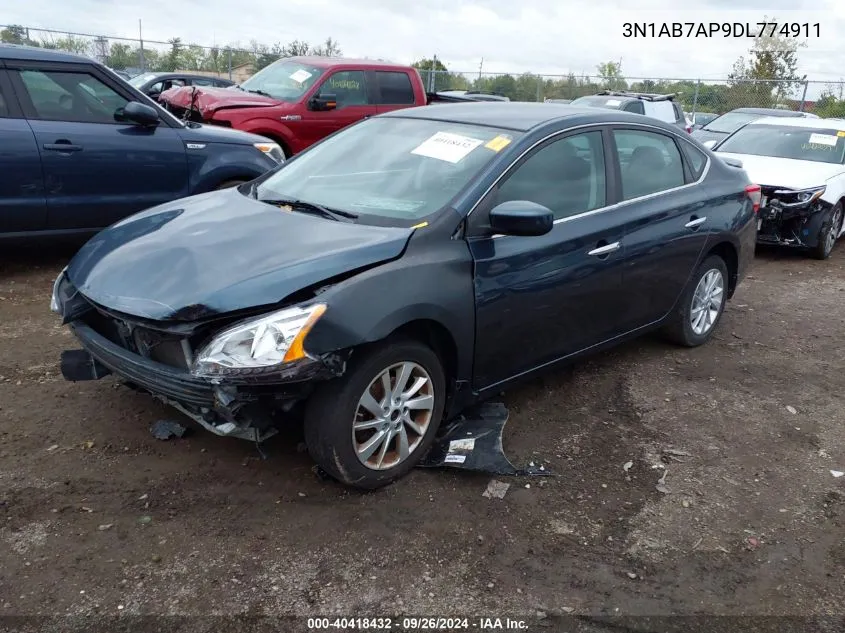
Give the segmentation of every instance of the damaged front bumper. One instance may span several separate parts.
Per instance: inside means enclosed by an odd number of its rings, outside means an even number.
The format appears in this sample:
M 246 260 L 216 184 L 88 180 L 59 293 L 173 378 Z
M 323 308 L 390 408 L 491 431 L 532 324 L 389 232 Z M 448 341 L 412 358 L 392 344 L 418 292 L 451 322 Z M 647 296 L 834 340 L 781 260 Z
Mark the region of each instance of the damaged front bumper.
M 792 190 L 779 187 L 766 186 L 761 187 L 763 196 L 758 217 L 758 226 L 757 243 L 800 248 L 814 248 L 818 245 L 826 216 L 832 208 L 831 204 L 821 199 L 824 188 L 804 190 Z
M 152 330 L 147 323 L 136 322 L 94 305 L 77 292 L 62 275 L 57 285 L 57 308 L 82 348 L 62 352 L 61 369 L 64 378 L 71 381 L 96 380 L 113 374 L 131 387 L 146 392 L 187 415 L 208 430 L 218 435 L 260 441 L 276 433 L 278 427 L 291 417 L 296 406 L 308 398 L 318 383 L 341 375 L 345 368 L 345 355 L 331 354 L 318 358 L 306 358 L 283 365 L 273 372 L 261 375 L 201 376 L 190 372 L 191 362 L 198 338 L 209 335 L 177 328 L 173 331 Z

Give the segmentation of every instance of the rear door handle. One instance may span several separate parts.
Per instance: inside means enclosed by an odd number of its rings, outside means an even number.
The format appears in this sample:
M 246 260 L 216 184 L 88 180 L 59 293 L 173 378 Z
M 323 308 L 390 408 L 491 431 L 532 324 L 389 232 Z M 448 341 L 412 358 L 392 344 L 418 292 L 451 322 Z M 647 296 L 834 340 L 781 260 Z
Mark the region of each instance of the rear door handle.
M 695 218 L 695 217 L 685 224 L 685 228 L 696 228 L 706 222 L 707 217 Z
M 54 143 L 49 143 L 43 144 L 43 149 L 51 151 L 68 152 L 75 152 L 82 151 L 83 147 L 79 145 L 72 144 L 68 141 L 61 140 Z
M 594 249 L 586 253 L 591 256 L 603 256 L 619 250 L 620 246 L 620 242 L 614 242 Z

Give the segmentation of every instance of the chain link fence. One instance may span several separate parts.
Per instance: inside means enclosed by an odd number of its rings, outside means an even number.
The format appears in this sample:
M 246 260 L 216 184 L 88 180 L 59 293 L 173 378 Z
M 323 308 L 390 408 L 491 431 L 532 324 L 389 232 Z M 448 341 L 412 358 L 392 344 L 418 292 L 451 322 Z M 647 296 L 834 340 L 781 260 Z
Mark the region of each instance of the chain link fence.
M 422 68 L 420 73 L 428 91 L 469 90 L 496 93 L 515 101 L 542 102 L 548 100 L 570 100 L 607 89 L 674 94 L 688 114 L 703 113 L 721 114 L 739 107 L 761 107 L 813 112 L 821 116 L 845 116 L 845 82 L 824 82 L 808 80 L 761 80 L 739 81 L 687 78 L 680 79 L 649 77 L 612 78 L 571 74 L 564 75 L 514 74 L 428 70 Z M 255 42 L 243 47 L 236 43 L 218 46 L 204 46 L 182 42 L 179 38 L 164 41 L 148 40 L 0 25 L 0 40 L 72 52 L 91 57 L 112 68 L 132 75 L 147 71 L 185 71 L 224 77 L 240 82 L 279 57 L 280 46 L 271 47 Z M 296 42 L 299 46 L 308 47 L 304 42 Z
M 421 70 L 421 74 L 428 91 L 466 90 L 487 92 L 505 96 L 514 101 L 572 100 L 604 90 L 630 91 L 665 94 L 674 94 L 687 113 L 706 113 L 721 114 L 740 107 L 772 108 L 813 112 L 820 104 L 842 101 L 845 83 L 801 80 L 722 80 L 687 78 L 638 78 L 610 79 L 598 76 L 570 75 L 505 74 L 434 71 Z

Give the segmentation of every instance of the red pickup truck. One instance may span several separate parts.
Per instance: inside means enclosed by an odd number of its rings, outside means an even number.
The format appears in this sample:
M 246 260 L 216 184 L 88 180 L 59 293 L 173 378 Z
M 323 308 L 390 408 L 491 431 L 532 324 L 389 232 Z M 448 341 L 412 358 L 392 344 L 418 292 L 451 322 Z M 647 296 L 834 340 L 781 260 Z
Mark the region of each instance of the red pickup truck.
M 161 94 L 159 100 L 168 110 L 181 117 L 199 122 L 225 126 L 261 135 L 277 142 L 289 157 L 336 131 L 367 117 L 395 109 L 426 105 L 430 102 L 419 73 L 412 67 L 370 60 L 316 57 L 293 57 L 282 59 L 266 67 L 239 85 L 228 88 L 193 87 L 173 88 Z

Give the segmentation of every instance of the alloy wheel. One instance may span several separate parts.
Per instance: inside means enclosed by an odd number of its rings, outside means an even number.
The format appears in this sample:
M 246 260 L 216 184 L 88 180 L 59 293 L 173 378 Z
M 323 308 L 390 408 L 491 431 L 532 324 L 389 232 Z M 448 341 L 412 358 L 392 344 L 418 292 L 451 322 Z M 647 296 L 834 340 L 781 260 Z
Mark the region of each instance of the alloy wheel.
M 707 334 L 712 328 L 719 315 L 724 299 L 724 279 L 722 273 L 716 269 L 710 269 L 700 279 L 693 294 L 690 315 L 690 323 L 692 331 L 699 336 Z
M 352 437 L 356 454 L 361 463 L 368 468 L 375 470 L 384 470 L 392 468 L 405 461 L 417 448 L 424 439 L 432 420 L 435 402 L 435 396 L 433 382 L 428 372 L 419 364 L 412 362 L 401 362 L 386 368 L 375 377 L 359 399 L 352 425 Z

